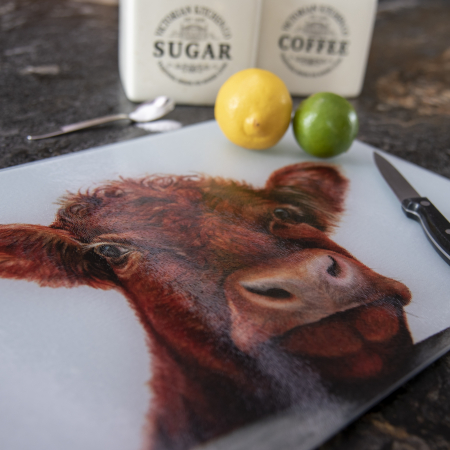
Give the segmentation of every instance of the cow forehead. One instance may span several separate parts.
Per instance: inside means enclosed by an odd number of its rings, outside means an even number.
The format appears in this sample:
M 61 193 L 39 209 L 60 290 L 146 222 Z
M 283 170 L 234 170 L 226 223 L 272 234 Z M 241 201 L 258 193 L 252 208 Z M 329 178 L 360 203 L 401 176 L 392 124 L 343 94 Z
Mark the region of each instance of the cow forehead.
M 219 229 L 223 227 L 233 228 L 242 227 L 255 231 L 263 226 L 267 217 L 276 204 L 270 197 L 266 191 L 254 189 L 250 186 L 230 181 L 197 177 L 158 177 L 144 180 L 124 180 L 101 187 L 89 192 L 72 195 L 63 199 L 54 226 L 69 229 L 76 235 L 87 240 L 91 237 L 106 233 L 119 233 L 133 230 L 138 231 L 143 235 L 154 234 L 155 231 L 166 234 L 189 233 L 212 233 L 207 229 L 215 226 Z
M 243 213 L 247 214 L 258 213 L 271 203 L 265 190 L 258 190 L 231 181 L 219 183 L 215 180 L 210 180 L 210 183 L 190 180 L 171 184 L 164 178 L 158 180 L 157 188 L 152 184 L 148 185 L 130 180 L 98 188 L 92 192 L 80 193 L 63 198 L 60 202 L 59 218 L 69 221 L 80 219 L 87 221 L 92 217 L 100 215 L 107 217 L 132 215 L 134 217 L 147 216 L 156 216 L 164 214 L 173 214 L 186 215 L 191 210 L 195 210 L 199 214 L 228 212 L 234 214 Z M 166 181 L 167 185 L 161 187 L 162 181 Z

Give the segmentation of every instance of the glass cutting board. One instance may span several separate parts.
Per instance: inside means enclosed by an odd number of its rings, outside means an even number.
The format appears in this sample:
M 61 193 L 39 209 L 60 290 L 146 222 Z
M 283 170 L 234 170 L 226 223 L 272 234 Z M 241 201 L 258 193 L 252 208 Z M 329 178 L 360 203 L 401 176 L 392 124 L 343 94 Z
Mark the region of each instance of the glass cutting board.
M 404 216 L 399 203 L 377 171 L 372 158 L 373 148 L 356 141 L 346 155 L 325 162 L 301 153 L 290 132 L 271 150 L 260 152 L 238 148 L 225 139 L 214 121 L 162 135 L 145 137 L 0 171 L 0 333 L 0 446 L 9 450 L 50 448 L 130 450 L 161 448 L 261 449 L 309 449 L 318 445 L 450 348 L 449 268 L 430 246 L 418 224 Z M 445 216 L 450 218 L 450 181 L 392 156 L 387 156 L 421 194 L 428 197 Z

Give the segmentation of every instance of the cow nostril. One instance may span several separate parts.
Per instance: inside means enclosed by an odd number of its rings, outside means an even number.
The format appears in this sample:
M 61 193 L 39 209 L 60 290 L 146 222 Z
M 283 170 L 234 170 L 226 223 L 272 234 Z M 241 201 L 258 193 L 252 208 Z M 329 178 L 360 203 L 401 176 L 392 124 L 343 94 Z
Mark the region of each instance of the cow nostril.
M 244 286 L 244 287 L 248 292 L 262 296 L 267 297 L 274 299 L 288 299 L 292 297 L 292 294 L 285 290 L 280 288 L 276 288 L 260 289 L 252 287 Z
M 329 265 L 327 269 L 327 273 L 333 277 L 337 277 L 340 275 L 341 271 L 341 269 L 339 265 L 336 260 L 332 257 L 328 255 L 328 256 L 331 260 L 331 264 Z

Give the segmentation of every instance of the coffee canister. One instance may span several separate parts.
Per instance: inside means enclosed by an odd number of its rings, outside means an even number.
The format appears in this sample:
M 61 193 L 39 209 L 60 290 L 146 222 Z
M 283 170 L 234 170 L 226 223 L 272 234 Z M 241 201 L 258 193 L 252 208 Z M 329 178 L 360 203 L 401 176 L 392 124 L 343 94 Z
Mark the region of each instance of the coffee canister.
M 119 11 L 119 66 L 121 79 L 127 97 L 133 101 L 143 101 L 161 95 L 168 95 L 178 103 L 210 105 L 214 103 L 219 88 L 232 74 L 245 68 L 255 66 L 257 53 L 257 45 L 260 20 L 261 0 L 202 0 L 193 2 L 188 0 L 120 0 Z
M 262 12 L 257 66 L 273 72 L 283 79 L 293 95 L 307 95 L 322 91 L 330 91 L 346 97 L 358 96 L 362 88 L 377 6 L 377 0 L 326 0 L 319 2 L 308 0 L 264 0 Z

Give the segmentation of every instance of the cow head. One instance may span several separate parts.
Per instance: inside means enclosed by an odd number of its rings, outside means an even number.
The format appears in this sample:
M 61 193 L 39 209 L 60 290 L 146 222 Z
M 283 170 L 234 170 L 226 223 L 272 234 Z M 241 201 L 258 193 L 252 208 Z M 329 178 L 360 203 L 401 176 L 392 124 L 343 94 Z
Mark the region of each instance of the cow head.
M 0 277 L 33 280 L 42 285 L 57 287 L 83 284 L 102 289 L 118 289 L 127 297 L 150 336 L 182 359 L 187 358 L 221 371 L 233 370 L 223 356 L 223 349 L 233 347 L 236 351 L 255 357 L 265 345 L 277 345 L 288 353 L 331 363 L 329 368 L 339 367 L 334 376 L 364 378 L 376 376 L 383 372 L 400 333 L 407 334 L 402 308 L 410 299 L 409 291 L 403 284 L 373 272 L 327 237 L 342 211 L 347 181 L 333 166 L 304 163 L 283 168 L 273 173 L 263 189 L 256 189 L 246 184 L 217 178 L 172 176 L 156 176 L 138 180 L 122 179 L 85 193 L 70 195 L 63 199 L 55 221 L 50 227 L 18 224 L 0 226 Z

